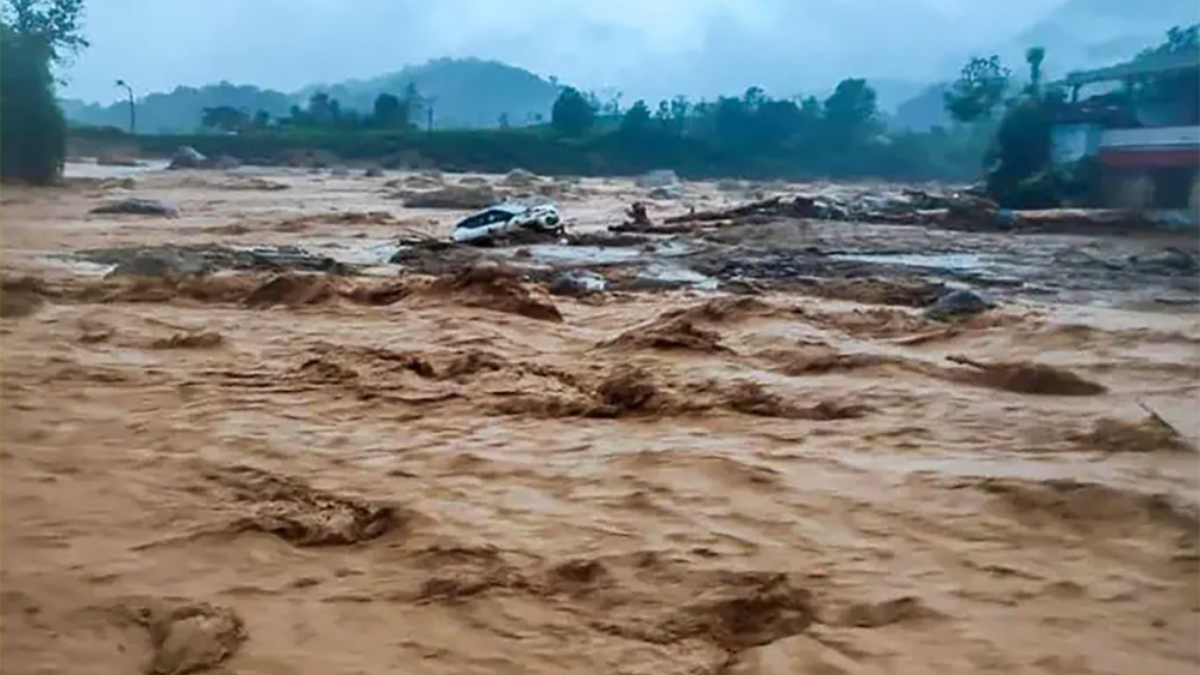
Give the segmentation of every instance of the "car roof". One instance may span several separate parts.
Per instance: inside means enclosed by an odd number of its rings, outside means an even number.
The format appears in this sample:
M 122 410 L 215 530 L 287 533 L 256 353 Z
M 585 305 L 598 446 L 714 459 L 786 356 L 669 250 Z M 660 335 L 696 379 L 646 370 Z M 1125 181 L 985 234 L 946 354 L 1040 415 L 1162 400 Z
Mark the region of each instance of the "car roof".
M 514 203 L 500 203 L 492 206 L 485 210 L 485 212 L 498 210 L 509 214 L 516 215 L 524 212 L 528 210 L 528 207 Z

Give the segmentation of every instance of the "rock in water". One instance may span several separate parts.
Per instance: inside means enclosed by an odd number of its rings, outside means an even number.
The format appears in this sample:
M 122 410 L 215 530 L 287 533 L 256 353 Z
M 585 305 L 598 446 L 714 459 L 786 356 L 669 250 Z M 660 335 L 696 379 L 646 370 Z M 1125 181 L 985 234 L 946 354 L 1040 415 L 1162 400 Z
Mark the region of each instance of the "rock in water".
M 102 152 L 97 155 L 96 164 L 100 166 L 110 166 L 135 167 L 143 165 L 134 157 L 124 156 L 106 152 Z
M 138 198 L 130 198 L 110 202 L 94 208 L 89 212 L 95 214 L 112 215 L 116 214 L 135 215 L 150 215 L 170 217 L 178 216 L 178 209 L 157 200 Z
M 506 187 L 522 188 L 534 186 L 540 182 L 540 178 L 536 175 L 524 169 L 516 168 L 509 172 L 499 183 Z
M 206 164 L 218 169 L 227 170 L 238 168 L 242 166 L 242 162 L 233 156 L 227 155 L 221 155 L 214 160 Z
M 180 251 L 141 251 L 120 262 L 108 273 L 107 277 L 136 277 L 173 278 L 204 275 L 211 272 L 211 266 L 201 256 Z
M 680 180 L 674 170 L 657 170 L 651 171 L 638 177 L 635 182 L 638 187 L 644 189 L 669 188 L 680 184 Z
M 490 186 L 484 185 L 479 187 L 465 186 L 449 186 L 431 191 L 411 193 L 404 196 L 405 206 L 413 208 L 448 209 L 482 209 L 492 205 L 499 201 L 499 197 Z
M 567 271 L 557 276 L 548 286 L 548 292 L 553 295 L 560 296 L 571 296 L 578 297 L 604 291 L 608 283 L 605 278 L 597 274 L 585 271 Z
M 996 306 L 995 302 L 984 296 L 969 290 L 954 290 L 940 296 L 937 301 L 925 311 L 925 316 L 930 319 L 942 321 L 960 317 L 972 316 L 988 311 Z
M 1135 268 L 1145 273 L 1174 274 L 1195 274 L 1200 267 L 1195 257 L 1188 252 L 1175 247 L 1167 247 L 1161 251 L 1145 257 L 1132 257 L 1131 262 Z
M 650 199 L 678 199 L 683 197 L 683 188 L 679 184 L 670 186 L 654 188 L 649 193 Z
M 182 146 L 177 148 L 168 167 L 170 169 L 190 169 L 201 168 L 207 161 L 207 157 L 190 146 Z

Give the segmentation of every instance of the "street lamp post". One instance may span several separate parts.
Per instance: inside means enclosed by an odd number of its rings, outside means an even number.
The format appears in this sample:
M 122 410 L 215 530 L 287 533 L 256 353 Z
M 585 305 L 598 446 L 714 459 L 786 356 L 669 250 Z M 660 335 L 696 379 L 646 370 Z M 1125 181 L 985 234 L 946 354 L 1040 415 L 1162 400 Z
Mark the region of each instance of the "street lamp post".
M 129 111 L 129 131 L 130 135 L 135 135 L 136 131 L 136 108 L 134 94 L 132 88 L 124 79 L 119 79 L 115 82 L 116 86 L 125 88 L 128 97 Z
M 423 100 L 425 105 L 427 118 L 427 132 L 431 133 L 433 131 L 434 119 L 434 104 L 437 102 L 437 98 L 429 97 Z

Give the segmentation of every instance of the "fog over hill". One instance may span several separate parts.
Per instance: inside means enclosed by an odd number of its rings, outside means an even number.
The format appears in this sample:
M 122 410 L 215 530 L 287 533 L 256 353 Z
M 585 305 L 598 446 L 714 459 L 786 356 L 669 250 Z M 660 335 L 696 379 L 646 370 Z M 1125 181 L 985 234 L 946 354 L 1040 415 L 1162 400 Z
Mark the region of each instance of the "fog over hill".
M 316 82 L 355 107 L 410 80 L 440 100 L 438 115 L 454 125 L 493 124 L 502 113 L 517 124 L 548 108 L 556 90 L 550 78 L 588 90 L 622 93 L 626 105 L 637 98 L 712 97 L 758 84 L 774 95 L 823 94 L 845 76 L 865 76 L 875 81 L 883 108 L 891 108 L 952 75 L 970 54 L 995 51 L 1016 59 L 1026 45 L 1046 44 L 1050 69 L 1083 67 L 1113 60 L 1150 43 L 1172 24 L 1189 22 L 1196 11 L 1190 0 L 997 0 L 914 0 L 900 4 L 871 0 L 615 0 L 568 4 L 553 0 L 444 0 L 435 4 L 410 0 L 205 0 L 89 0 L 86 31 L 93 45 L 65 72 L 69 114 L 96 122 L 120 114 L 81 102 L 111 103 L 122 95 L 112 82 L 123 77 L 142 95 L 188 86 L 171 101 L 156 98 L 156 105 L 176 112 L 147 113 L 147 129 L 186 124 L 199 113 L 195 105 L 240 104 L 243 99 L 270 111 L 310 91 Z M 232 86 L 202 88 L 221 81 L 249 84 L 269 92 L 241 90 L 236 101 L 217 100 L 238 90 Z M 441 61 L 443 57 L 479 57 L 466 63 Z

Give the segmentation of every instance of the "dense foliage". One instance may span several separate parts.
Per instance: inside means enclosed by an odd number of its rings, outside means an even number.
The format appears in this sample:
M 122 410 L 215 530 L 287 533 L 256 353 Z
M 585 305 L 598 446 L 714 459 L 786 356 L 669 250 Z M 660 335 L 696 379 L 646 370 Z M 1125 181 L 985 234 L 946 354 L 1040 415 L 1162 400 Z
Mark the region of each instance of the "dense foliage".
M 367 112 L 346 108 L 326 92 L 313 93 L 305 106 L 294 106 L 285 117 L 225 107 L 206 108 L 201 119 L 206 128 L 224 133 L 140 138 L 143 148 L 166 152 L 184 143 L 207 153 L 229 154 L 243 159 L 274 160 L 296 150 L 326 150 L 346 160 L 373 160 L 391 164 L 433 163 L 444 168 L 506 171 L 517 166 L 539 172 L 589 175 L 637 172 L 666 166 L 690 176 L 797 177 L 874 177 L 910 179 L 967 178 L 977 174 L 985 143 L 968 129 L 936 129 L 929 132 L 888 132 L 880 119 L 875 92 L 866 80 L 855 78 L 843 80 L 827 98 L 777 99 L 758 88 L 712 101 L 693 101 L 681 96 L 653 107 L 640 100 L 623 110 L 615 100 L 603 103 L 592 96 L 564 86 L 552 106 L 549 123 L 470 130 L 430 130 L 424 118 L 428 99 L 410 84 L 401 95 L 379 94 Z
M 82 12 L 82 0 L 11 0 L 3 6 L 3 16 L 0 20 L 0 152 L 0 180 L 18 179 L 37 184 L 51 183 L 60 175 L 66 152 L 66 124 L 55 98 L 55 82 L 52 67 L 71 53 L 87 45 L 79 34 L 79 22 Z

